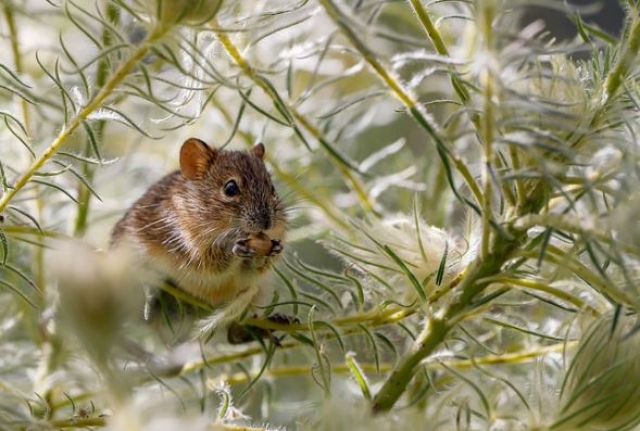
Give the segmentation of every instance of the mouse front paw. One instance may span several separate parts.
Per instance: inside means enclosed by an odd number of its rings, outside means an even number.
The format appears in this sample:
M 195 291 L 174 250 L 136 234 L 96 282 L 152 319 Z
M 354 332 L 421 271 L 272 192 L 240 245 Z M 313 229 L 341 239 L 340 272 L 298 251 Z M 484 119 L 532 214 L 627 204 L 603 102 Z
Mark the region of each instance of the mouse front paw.
M 251 258 L 256 255 L 256 251 L 251 247 L 249 239 L 241 239 L 236 242 L 233 247 L 232 251 L 236 256 L 246 258 Z
M 270 256 L 274 256 L 279 254 L 283 251 L 283 247 L 281 244 L 280 240 L 271 240 L 271 249 L 268 255 Z

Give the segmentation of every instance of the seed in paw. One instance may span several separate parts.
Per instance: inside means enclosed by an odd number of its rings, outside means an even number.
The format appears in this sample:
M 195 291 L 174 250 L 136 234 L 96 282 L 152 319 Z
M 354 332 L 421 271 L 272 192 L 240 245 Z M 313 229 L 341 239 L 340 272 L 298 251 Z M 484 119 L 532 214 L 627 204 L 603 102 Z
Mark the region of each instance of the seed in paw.
M 277 240 L 277 246 L 279 249 L 274 250 L 274 246 L 276 245 L 276 241 L 270 239 L 266 234 L 261 232 L 257 234 L 252 233 L 247 236 L 249 237 L 238 240 L 234 246 L 233 251 L 236 255 L 243 257 L 262 256 L 267 256 L 271 254 L 277 254 L 282 248 L 282 247 Z

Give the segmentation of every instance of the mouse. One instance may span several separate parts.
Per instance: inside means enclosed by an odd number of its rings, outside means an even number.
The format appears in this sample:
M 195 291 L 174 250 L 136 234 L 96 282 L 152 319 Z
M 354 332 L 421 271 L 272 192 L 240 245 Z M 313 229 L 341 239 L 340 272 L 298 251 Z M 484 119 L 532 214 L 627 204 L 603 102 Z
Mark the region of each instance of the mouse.
M 268 288 L 273 265 L 284 249 L 287 222 L 286 209 L 276 190 L 271 176 L 265 164 L 265 147 L 261 142 L 249 150 L 240 151 L 215 148 L 196 138 L 189 138 L 182 144 L 179 156 L 179 170 L 170 173 L 151 185 L 141 197 L 128 209 L 112 230 L 110 248 L 128 247 L 145 268 L 179 291 L 211 307 L 212 313 L 207 317 L 208 327 L 215 327 L 234 320 L 260 302 Z M 175 314 L 176 308 L 189 310 L 189 306 L 163 290 L 145 287 L 147 298 L 144 311 L 144 320 L 153 320 L 164 310 Z

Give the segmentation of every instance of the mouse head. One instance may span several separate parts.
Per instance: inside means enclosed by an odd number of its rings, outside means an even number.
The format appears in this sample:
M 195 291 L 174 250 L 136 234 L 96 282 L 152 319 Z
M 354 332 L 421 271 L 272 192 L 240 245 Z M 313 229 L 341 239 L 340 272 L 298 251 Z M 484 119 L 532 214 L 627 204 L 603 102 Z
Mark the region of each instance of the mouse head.
M 247 233 L 255 233 L 266 232 L 270 237 L 279 239 L 284 233 L 285 215 L 271 178 L 264 163 L 265 148 L 263 144 L 258 144 L 248 151 L 230 151 L 212 148 L 199 139 L 191 138 L 183 143 L 180 153 L 180 167 L 182 174 L 187 180 L 187 188 L 190 198 L 194 197 L 199 204 L 196 217 L 201 217 L 205 223 L 210 221 L 214 226 L 228 224 L 228 229 L 234 229 Z

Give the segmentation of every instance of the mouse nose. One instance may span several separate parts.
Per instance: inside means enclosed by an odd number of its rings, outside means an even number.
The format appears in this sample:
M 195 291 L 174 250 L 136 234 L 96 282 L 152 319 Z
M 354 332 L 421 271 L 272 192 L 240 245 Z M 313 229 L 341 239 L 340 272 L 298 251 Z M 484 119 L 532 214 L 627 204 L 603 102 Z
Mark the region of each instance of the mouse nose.
M 269 208 L 260 208 L 256 213 L 254 217 L 254 221 L 255 225 L 259 230 L 263 231 L 268 230 L 271 226 L 271 212 Z

